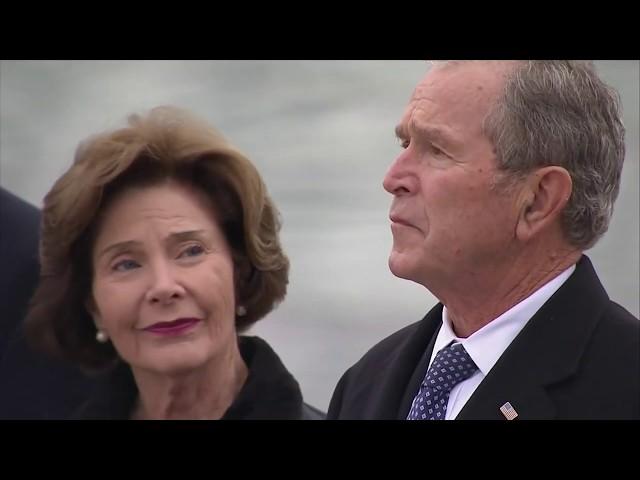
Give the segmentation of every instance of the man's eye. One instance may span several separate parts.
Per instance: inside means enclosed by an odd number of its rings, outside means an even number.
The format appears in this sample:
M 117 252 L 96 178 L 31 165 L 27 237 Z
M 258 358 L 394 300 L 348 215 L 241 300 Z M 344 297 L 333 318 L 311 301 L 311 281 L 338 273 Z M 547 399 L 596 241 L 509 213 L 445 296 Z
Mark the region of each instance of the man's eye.
M 398 139 L 399 145 L 400 143 L 401 148 L 406 149 L 409 147 L 410 143 L 410 141 L 406 139 Z
M 429 146 L 429 150 L 435 155 L 439 156 L 441 155 L 448 156 L 445 151 L 444 151 L 438 147 L 430 143 Z

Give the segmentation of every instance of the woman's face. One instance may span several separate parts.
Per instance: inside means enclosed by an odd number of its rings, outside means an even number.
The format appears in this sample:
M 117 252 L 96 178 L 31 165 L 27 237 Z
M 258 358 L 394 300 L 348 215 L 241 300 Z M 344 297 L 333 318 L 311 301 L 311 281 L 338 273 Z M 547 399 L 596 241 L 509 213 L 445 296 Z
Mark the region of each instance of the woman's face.
M 231 350 L 236 342 L 234 272 L 230 248 L 217 222 L 214 208 L 201 192 L 170 180 L 160 185 L 125 190 L 107 207 L 92 250 L 93 274 L 91 311 L 96 325 L 107 334 L 121 358 L 133 368 L 168 375 L 177 374 L 195 369 Z

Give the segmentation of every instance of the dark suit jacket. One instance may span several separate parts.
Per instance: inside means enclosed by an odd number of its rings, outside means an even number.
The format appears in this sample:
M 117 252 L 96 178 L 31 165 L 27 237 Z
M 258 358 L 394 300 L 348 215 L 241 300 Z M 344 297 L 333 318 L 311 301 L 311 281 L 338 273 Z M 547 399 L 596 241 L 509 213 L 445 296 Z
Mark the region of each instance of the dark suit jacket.
M 623 308 L 609 299 L 588 258 L 583 256 L 571 276 L 540 309 L 508 347 L 465 405 L 456 419 L 486 419 L 505 420 L 499 408 L 509 401 L 519 414 L 518 419 L 640 419 L 640 321 Z M 336 388 L 329 407 L 327 419 L 405 419 L 427 369 L 436 336 L 441 324 L 442 304 L 438 304 L 420 321 L 393 334 L 376 345 L 343 375 Z
M 0 269 L 0 360 L 5 352 L 8 340 L 25 314 L 28 301 L 32 294 L 38 279 L 39 268 L 38 257 L 38 245 L 40 214 L 37 209 L 0 187 L 0 258 L 2 262 Z
M 37 284 L 39 272 L 38 249 L 40 214 L 36 208 L 0 187 L 0 393 L 0 419 L 21 418 L 33 419 L 46 418 L 67 418 L 87 395 L 89 381 L 73 367 L 51 360 L 29 348 L 24 337 L 22 321 L 26 313 L 29 300 Z

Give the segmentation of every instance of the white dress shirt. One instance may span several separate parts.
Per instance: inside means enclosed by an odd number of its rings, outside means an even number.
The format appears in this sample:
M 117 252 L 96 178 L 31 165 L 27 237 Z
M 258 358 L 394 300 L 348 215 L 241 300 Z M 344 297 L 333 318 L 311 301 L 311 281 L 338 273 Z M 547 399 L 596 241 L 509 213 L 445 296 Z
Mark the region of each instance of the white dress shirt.
M 455 335 L 446 307 L 443 308 L 442 317 L 443 323 L 436 338 L 429 365 L 430 366 L 439 351 L 453 341 L 461 343 L 479 369 L 470 377 L 456 385 L 451 391 L 446 412 L 445 420 L 455 419 L 478 386 L 493 367 L 509 345 L 527 323 L 542 306 L 558 289 L 568 279 L 575 269 L 574 264 L 528 297 L 477 331 L 467 338 L 460 338 Z

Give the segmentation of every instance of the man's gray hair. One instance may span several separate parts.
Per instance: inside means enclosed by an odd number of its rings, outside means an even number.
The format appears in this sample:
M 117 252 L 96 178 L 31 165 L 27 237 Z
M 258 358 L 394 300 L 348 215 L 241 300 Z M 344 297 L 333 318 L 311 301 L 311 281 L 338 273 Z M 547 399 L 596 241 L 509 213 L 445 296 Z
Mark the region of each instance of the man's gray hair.
M 583 250 L 590 248 L 607 231 L 620 186 L 620 181 L 625 152 L 625 129 L 622 122 L 619 93 L 600 79 L 592 62 L 580 61 L 528 61 L 518 62 L 508 75 L 503 92 L 485 119 L 484 132 L 495 146 L 499 168 L 512 178 L 517 178 L 539 167 L 554 165 L 565 168 L 570 174 L 573 184 L 572 194 L 563 212 L 562 222 L 565 235 L 571 244 Z

